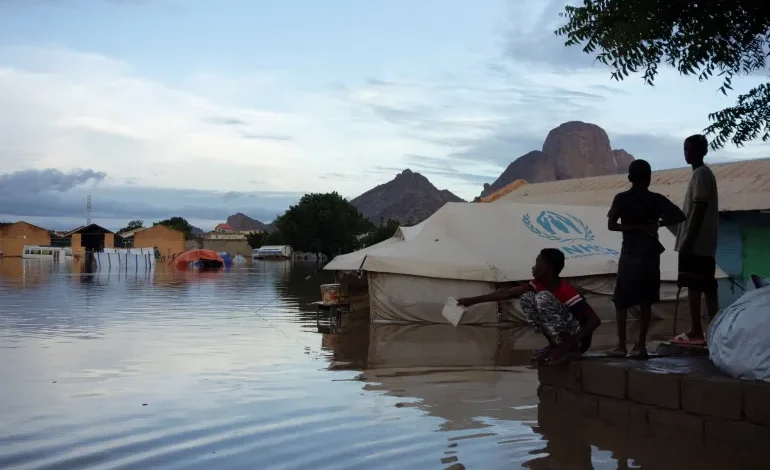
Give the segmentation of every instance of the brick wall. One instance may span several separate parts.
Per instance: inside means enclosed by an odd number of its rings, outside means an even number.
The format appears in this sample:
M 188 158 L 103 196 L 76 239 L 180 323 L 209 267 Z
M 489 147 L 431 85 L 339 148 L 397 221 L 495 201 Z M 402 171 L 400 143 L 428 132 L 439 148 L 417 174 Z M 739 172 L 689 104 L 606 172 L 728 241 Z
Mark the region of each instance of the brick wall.
M 732 444 L 744 448 L 763 449 L 770 440 L 770 383 L 734 379 L 723 376 L 710 365 L 707 357 L 688 357 L 684 358 L 662 358 L 643 361 L 601 359 L 586 359 L 563 366 L 542 366 L 538 371 L 540 386 L 538 392 L 541 400 L 558 403 L 587 417 L 595 417 L 609 424 L 630 426 L 641 435 L 650 434 L 673 437 L 705 444 Z

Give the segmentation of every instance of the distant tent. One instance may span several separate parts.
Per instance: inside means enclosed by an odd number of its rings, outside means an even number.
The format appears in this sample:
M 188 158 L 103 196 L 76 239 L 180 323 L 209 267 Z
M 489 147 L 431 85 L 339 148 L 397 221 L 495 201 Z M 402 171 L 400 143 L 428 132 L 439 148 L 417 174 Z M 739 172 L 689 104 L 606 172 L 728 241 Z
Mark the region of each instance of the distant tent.
M 182 253 L 173 260 L 174 266 L 178 269 L 183 269 L 189 266 L 203 268 L 219 268 L 224 266 L 224 261 L 214 250 L 198 249 L 192 249 Z
M 392 238 L 360 251 L 336 257 L 323 269 L 335 271 L 367 271 L 371 319 L 376 322 L 400 321 L 446 323 L 441 312 L 446 299 L 486 294 L 502 286 L 529 280 L 536 255 L 544 248 L 559 248 L 566 256 L 566 265 L 562 275 L 582 291 L 602 319 L 613 320 L 615 315 L 611 297 L 614 287 L 622 236 L 607 229 L 606 208 L 556 205 L 448 203 L 429 218 L 416 226 L 400 228 Z M 661 230 L 658 235 L 666 250 L 661 259 L 661 302 L 652 309 L 658 318 L 673 312 L 678 266 L 674 250 L 674 237 L 669 231 Z M 517 302 L 483 304 L 470 307 L 461 322 L 483 324 L 525 320 Z M 718 277 L 726 276 L 718 269 Z

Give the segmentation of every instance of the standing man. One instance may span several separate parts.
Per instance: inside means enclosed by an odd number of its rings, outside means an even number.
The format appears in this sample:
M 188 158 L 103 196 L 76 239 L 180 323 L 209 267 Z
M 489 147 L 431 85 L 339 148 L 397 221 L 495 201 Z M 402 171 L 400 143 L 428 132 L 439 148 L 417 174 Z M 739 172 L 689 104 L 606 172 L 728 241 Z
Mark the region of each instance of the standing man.
M 707 310 L 710 320 L 716 315 L 718 308 L 717 283 L 715 277 L 716 264 L 715 260 L 718 231 L 718 193 L 716 179 L 711 169 L 703 163 L 708 150 L 708 142 L 705 136 L 699 134 L 688 137 L 684 142 L 684 154 L 686 162 L 692 166 L 693 171 L 686 194 L 683 207 L 687 219 L 679 228 L 676 241 L 676 248 L 679 253 L 679 265 L 678 286 L 688 288 L 689 306 L 692 325 L 690 331 L 681 334 L 672 339 L 672 343 L 687 345 L 706 345 L 701 319 L 701 296 L 705 295 Z
M 626 321 L 628 307 L 639 306 L 641 314 L 640 336 L 631 353 L 632 357 L 647 358 L 646 339 L 651 317 L 651 306 L 660 301 L 660 256 L 664 249 L 658 239 L 658 228 L 679 224 L 685 220 L 685 213 L 663 195 L 648 190 L 651 180 L 651 167 L 646 160 L 635 160 L 630 164 L 628 178 L 632 185 L 631 189 L 616 195 L 608 214 L 608 230 L 622 232 L 623 240 L 614 294 L 612 299 L 616 307 L 618 334 L 618 347 L 610 352 L 610 356 L 619 357 L 626 356 Z

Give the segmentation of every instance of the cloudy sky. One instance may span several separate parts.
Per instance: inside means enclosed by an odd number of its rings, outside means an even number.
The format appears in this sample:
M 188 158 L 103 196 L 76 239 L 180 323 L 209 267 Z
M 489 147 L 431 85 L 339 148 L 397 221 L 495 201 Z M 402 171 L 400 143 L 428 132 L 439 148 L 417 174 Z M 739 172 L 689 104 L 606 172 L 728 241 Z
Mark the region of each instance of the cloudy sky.
M 84 222 L 87 193 L 93 196 L 93 220 L 116 230 L 132 218 L 153 221 L 180 214 L 206 230 L 236 210 L 269 222 L 304 193 L 335 190 L 350 198 L 393 178 L 398 170 L 408 167 L 424 174 L 437 186 L 469 199 L 479 194 L 483 182 L 492 182 L 513 159 L 540 147 L 548 130 L 567 120 L 591 121 L 607 129 L 614 148 L 623 148 L 657 168 L 682 166 L 681 139 L 706 127 L 708 113 L 733 103 L 733 98 L 719 95 L 716 82 L 702 83 L 666 70 L 652 88 L 636 77 L 619 84 L 610 80 L 609 71 L 553 35 L 564 0 L 332 0 L 0 0 L 0 220 L 24 219 L 53 228 L 68 228 Z M 742 149 L 728 148 L 711 156 L 716 161 L 768 156 L 767 146 L 755 143 Z M 764 78 L 752 77 L 737 83 L 736 91 L 746 90 Z

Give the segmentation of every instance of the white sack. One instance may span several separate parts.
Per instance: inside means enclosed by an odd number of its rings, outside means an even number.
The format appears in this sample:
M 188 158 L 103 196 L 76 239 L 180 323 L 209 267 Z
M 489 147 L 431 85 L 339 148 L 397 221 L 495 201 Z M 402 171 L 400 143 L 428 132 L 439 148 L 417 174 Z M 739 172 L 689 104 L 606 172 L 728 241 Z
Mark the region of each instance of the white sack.
M 747 292 L 717 316 L 711 324 L 708 331 L 708 346 L 710 359 L 717 368 L 735 378 L 770 381 L 770 286 Z

